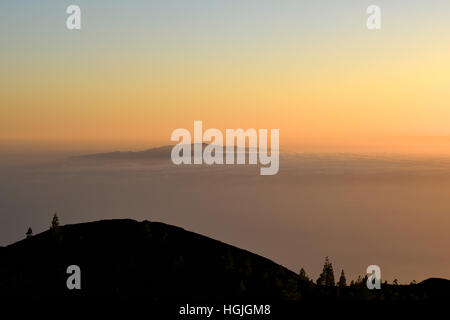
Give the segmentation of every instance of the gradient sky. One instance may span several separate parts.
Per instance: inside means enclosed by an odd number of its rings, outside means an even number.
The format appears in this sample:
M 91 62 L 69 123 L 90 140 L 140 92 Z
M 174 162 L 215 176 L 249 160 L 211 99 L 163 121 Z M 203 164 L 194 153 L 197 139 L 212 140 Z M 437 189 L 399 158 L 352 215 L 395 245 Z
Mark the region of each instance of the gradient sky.
M 73 149 L 141 148 L 170 143 L 170 133 L 180 126 L 192 130 L 193 120 L 203 120 L 204 128 L 280 128 L 280 149 L 303 151 L 319 151 L 449 153 L 450 137 L 450 4 L 449 0 L 345 1 L 267 1 L 263 0 L 119 1 L 16 1 L 0 1 L 0 142 L 9 148 L 31 146 Z M 82 9 L 82 31 L 66 30 L 66 6 L 77 3 Z M 369 4 L 378 4 L 382 10 L 382 30 L 367 31 L 365 10 Z

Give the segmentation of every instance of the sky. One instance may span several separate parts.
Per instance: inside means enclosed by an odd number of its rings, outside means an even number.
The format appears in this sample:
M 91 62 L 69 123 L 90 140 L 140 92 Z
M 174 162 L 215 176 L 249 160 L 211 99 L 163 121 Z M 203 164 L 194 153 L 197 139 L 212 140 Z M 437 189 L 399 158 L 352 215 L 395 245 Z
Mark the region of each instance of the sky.
M 178 127 L 193 130 L 193 120 L 202 120 L 205 128 L 279 128 L 281 150 L 347 152 L 394 152 L 448 154 L 450 141 L 450 94 L 448 82 L 450 71 L 450 2 L 434 0 L 363 1 L 357 0 L 296 1 L 238 0 L 146 1 L 30 1 L 0 1 L 0 147 L 18 151 L 24 149 L 85 150 L 136 149 L 169 144 L 171 132 Z M 382 15 L 382 30 L 371 31 L 366 28 L 366 7 L 372 4 L 380 5 Z M 82 30 L 66 29 L 66 7 L 75 3 L 81 7 Z
M 148 219 L 178 225 L 269 257 L 295 271 L 301 266 L 316 278 L 326 255 L 332 256 L 338 273 L 342 265 L 353 279 L 372 263 L 383 265 L 383 273 L 390 282 L 396 277 L 404 283 L 432 276 L 449 277 L 449 246 L 441 246 L 448 241 L 450 164 L 430 161 L 429 155 L 450 155 L 450 89 L 450 0 L 313 0 L 309 1 L 277 0 L 126 0 L 0 1 L 0 246 L 19 240 L 30 225 L 36 233 L 47 229 L 53 213 L 57 211 L 63 224 L 110 218 Z M 280 129 L 280 150 L 302 153 L 290 163 L 282 158 L 279 175 L 263 179 L 251 168 L 177 170 L 145 167 L 92 168 L 55 162 L 54 153 L 74 154 L 119 150 L 136 150 L 175 143 L 170 140 L 171 132 L 179 127 L 193 131 L 194 120 L 202 120 L 204 128 Z M 397 162 L 393 158 L 354 156 L 354 153 L 405 153 L 423 156 L 425 168 L 410 159 Z M 371 31 L 366 28 L 366 8 L 373 3 L 381 7 L 382 30 Z M 66 29 L 67 7 L 72 4 L 80 5 L 82 30 Z M 343 158 L 339 154 L 324 158 L 311 152 L 353 153 Z M 35 164 L 38 152 L 45 154 L 50 163 Z M 33 166 L 15 167 L 18 161 L 33 161 Z M 33 157 L 15 157 L 32 151 Z

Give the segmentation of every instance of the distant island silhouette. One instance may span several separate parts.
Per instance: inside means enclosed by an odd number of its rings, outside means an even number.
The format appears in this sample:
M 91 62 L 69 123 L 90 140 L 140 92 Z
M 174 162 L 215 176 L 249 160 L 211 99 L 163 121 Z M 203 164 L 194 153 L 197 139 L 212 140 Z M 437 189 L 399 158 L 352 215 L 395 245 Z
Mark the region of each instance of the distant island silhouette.
M 151 158 L 164 158 L 170 161 L 170 156 L 173 145 L 164 145 L 166 146 L 157 147 L 144 150 L 140 151 L 115 151 L 103 153 L 95 153 L 91 154 L 77 155 L 70 158 L 73 160 L 128 160 L 132 159 L 135 160 Z
M 382 283 L 382 290 L 367 290 L 364 278 L 347 285 L 342 278 L 336 284 L 327 282 L 326 272 L 332 263 L 326 262 L 322 276 L 316 283 L 308 279 L 303 270 L 297 274 L 266 258 L 207 237 L 173 226 L 157 222 L 126 220 L 108 220 L 60 226 L 55 214 L 52 229 L 33 236 L 29 228 L 25 239 L 5 247 L 0 247 L 0 298 L 23 298 L 44 299 L 49 297 L 64 298 L 80 297 L 84 298 L 145 299 L 156 301 L 166 300 L 193 301 L 256 300 L 283 301 L 317 299 L 382 301 L 444 299 L 450 299 L 450 280 L 431 278 L 417 284 L 403 285 Z M 81 290 L 69 290 L 66 285 L 67 269 L 71 265 L 78 265 L 81 271 Z
M 154 147 L 149 149 L 137 151 L 115 151 L 102 153 L 98 153 L 78 155 L 73 156 L 68 160 L 77 161 L 106 161 L 133 160 L 137 161 L 142 160 L 165 160 L 169 163 L 171 156 L 171 151 L 175 145 L 164 145 L 166 146 Z M 236 153 L 244 153 L 248 156 L 249 152 L 257 153 L 257 150 L 250 150 L 248 147 L 242 148 L 235 146 L 234 145 L 233 150 Z M 190 145 L 191 151 L 191 156 L 194 156 L 194 148 L 195 144 L 194 143 Z M 202 143 L 201 146 L 203 151 L 209 144 L 207 143 Z M 219 149 L 223 147 L 223 153 L 225 153 L 225 146 L 221 145 L 216 145 Z

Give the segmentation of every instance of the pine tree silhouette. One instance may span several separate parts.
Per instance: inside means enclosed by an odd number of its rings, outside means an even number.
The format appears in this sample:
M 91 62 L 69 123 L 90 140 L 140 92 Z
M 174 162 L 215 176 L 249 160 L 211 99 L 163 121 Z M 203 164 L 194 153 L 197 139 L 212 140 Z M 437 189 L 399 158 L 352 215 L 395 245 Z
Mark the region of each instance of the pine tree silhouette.
M 301 268 L 300 272 L 299 273 L 299 279 L 302 281 L 310 281 L 309 277 L 307 276 L 305 271 L 304 268 Z
M 56 212 L 55 213 L 52 220 L 51 228 L 52 230 L 56 230 L 59 229 L 59 219 Z
M 338 284 L 339 287 L 343 287 L 347 286 L 346 281 L 346 279 L 345 274 L 343 269 L 341 272 L 341 273 Z
M 50 229 L 52 234 L 53 239 L 57 240 L 61 240 L 62 238 L 62 236 L 59 224 L 59 219 L 56 212 L 55 213 L 53 217 Z
M 31 228 L 32 227 L 29 227 L 27 232 L 26 233 L 26 238 L 29 238 L 33 236 L 33 232 Z
M 335 284 L 334 273 L 332 265 L 327 255 L 325 259 L 323 270 L 318 279 L 317 282 L 318 285 L 329 286 L 334 286 Z

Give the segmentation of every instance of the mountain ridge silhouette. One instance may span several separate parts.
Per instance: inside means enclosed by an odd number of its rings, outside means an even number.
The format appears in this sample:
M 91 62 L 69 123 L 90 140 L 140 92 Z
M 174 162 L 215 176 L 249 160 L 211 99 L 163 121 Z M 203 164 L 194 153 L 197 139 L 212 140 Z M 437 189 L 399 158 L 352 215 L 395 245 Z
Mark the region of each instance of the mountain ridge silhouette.
M 73 160 L 140 160 L 163 159 L 170 160 L 172 148 L 176 145 L 166 145 L 164 146 L 156 147 L 138 151 L 116 151 L 101 153 L 96 153 L 79 155 L 73 156 L 68 159 Z M 250 151 L 251 152 L 249 147 L 241 148 L 234 145 L 234 152 L 244 152 L 247 156 Z M 225 146 L 221 145 L 216 145 L 217 148 L 223 148 L 223 150 L 220 154 L 225 154 Z M 190 145 L 191 149 L 191 156 L 194 156 L 194 149 L 195 143 Z M 209 144 L 207 143 L 201 143 L 203 151 Z M 254 152 L 255 153 L 259 152 L 256 149 Z
M 4 247 L 0 247 L 0 298 L 28 298 L 37 299 L 56 298 L 61 299 L 77 297 L 92 299 L 145 299 L 151 301 L 222 301 L 231 300 L 284 301 L 304 299 L 365 300 L 387 301 L 398 300 L 450 299 L 450 280 L 431 278 L 413 286 L 382 284 L 382 290 L 368 290 L 364 283 L 343 288 L 322 286 L 300 279 L 298 275 L 267 258 L 179 227 L 158 222 L 138 221 L 127 219 L 114 219 L 66 225 L 51 229 Z M 81 268 L 81 290 L 69 290 L 66 285 L 67 267 L 75 264 Z
M 91 297 L 145 297 L 155 299 L 180 297 L 189 297 L 193 299 L 224 299 L 228 297 L 258 297 L 262 296 L 281 299 L 285 297 L 285 288 L 275 282 L 283 283 L 296 278 L 295 273 L 263 257 L 207 237 L 173 226 L 158 222 L 143 221 L 139 222 L 129 219 L 107 220 L 61 226 L 57 237 L 49 230 L 2 248 L 0 252 L 0 296 L 4 295 L 41 297 L 57 295 L 67 296 L 80 294 Z M 70 265 L 79 265 L 82 275 L 82 289 L 71 291 L 66 289 L 66 268 Z M 258 266 L 253 270 L 252 265 Z

